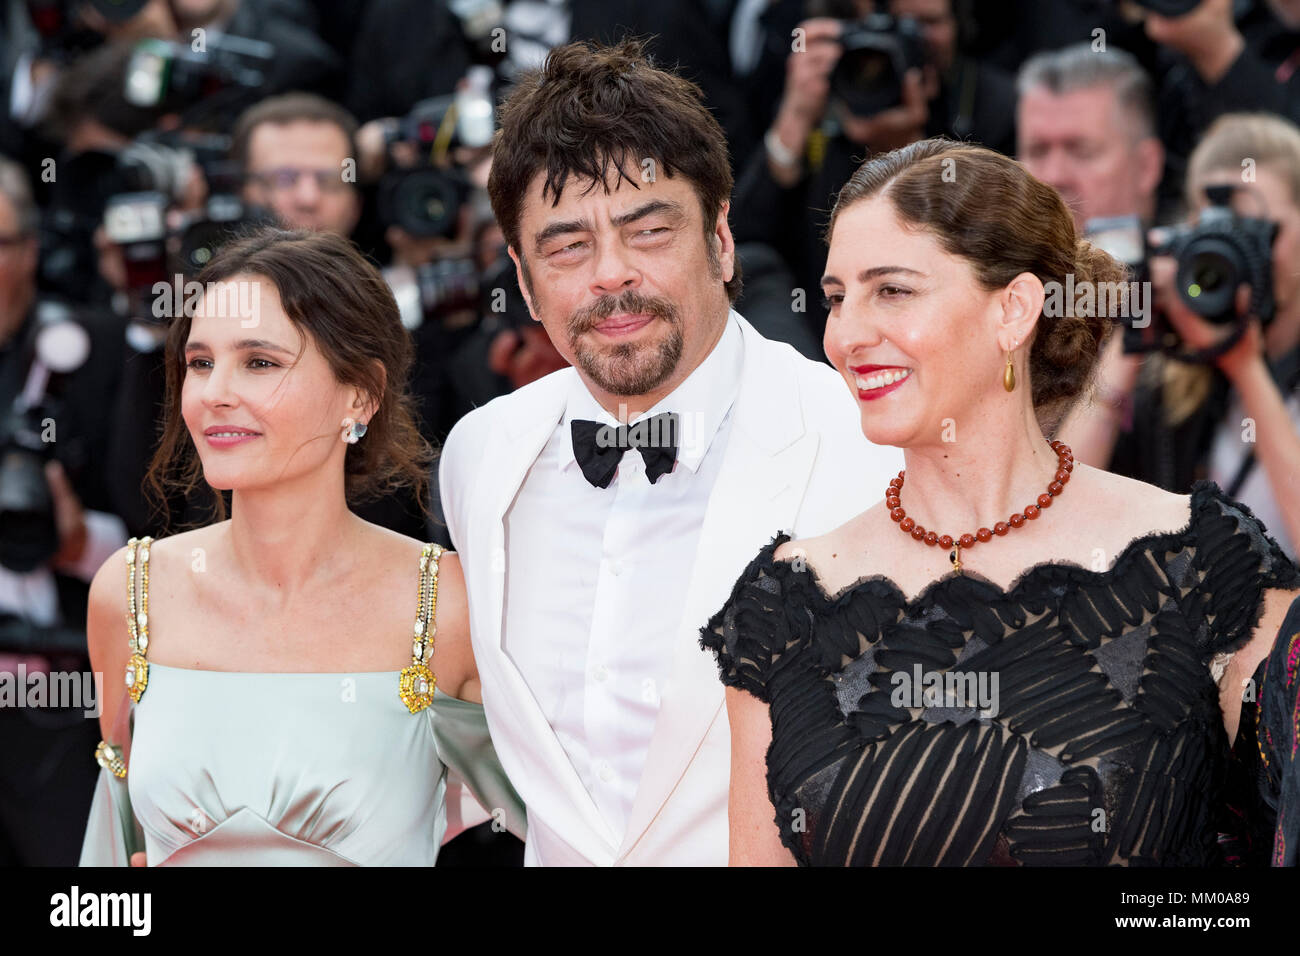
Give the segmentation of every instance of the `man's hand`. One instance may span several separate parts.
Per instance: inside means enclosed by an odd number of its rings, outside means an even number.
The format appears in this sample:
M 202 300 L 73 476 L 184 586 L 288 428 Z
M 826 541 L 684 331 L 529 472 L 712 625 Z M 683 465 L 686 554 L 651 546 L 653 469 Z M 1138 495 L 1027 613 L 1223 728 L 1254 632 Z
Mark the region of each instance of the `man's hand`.
M 800 23 L 797 29 L 802 30 L 802 48 L 791 52 L 786 61 L 786 83 L 778 114 L 797 121 L 811 130 L 819 123 L 825 110 L 829 92 L 829 77 L 840 57 L 842 50 L 839 40 L 842 30 L 840 21 L 828 18 L 815 18 Z
M 504 329 L 493 339 L 488 352 L 488 364 L 492 371 L 509 379 L 515 389 L 568 365 L 564 358 L 558 353 L 544 329 L 535 324 L 518 330 Z
M 786 61 L 786 79 L 784 91 L 771 132 L 784 149 L 794 156 L 802 158 L 809 137 L 824 115 L 830 91 L 829 78 L 841 54 L 840 38 L 842 26 L 838 20 L 817 17 L 799 24 L 801 46 L 791 52 Z M 800 165 L 784 165 L 769 154 L 769 169 L 777 182 L 788 188 L 797 182 L 802 172 Z
M 1175 258 L 1168 256 L 1153 256 L 1150 262 L 1151 281 L 1156 305 L 1164 314 L 1184 344 L 1192 351 L 1203 351 L 1215 347 L 1235 333 L 1235 326 L 1211 323 L 1190 309 L 1178 294 L 1175 284 L 1177 264 Z M 1258 319 L 1251 317 L 1239 341 L 1217 357 L 1215 362 L 1230 380 L 1235 380 L 1252 361 L 1264 362 L 1263 339 Z M 1250 287 L 1243 284 L 1236 292 L 1236 309 L 1239 316 L 1244 317 L 1248 315 L 1250 303 Z
M 130 866 L 135 867 L 147 867 L 146 856 L 145 852 L 137 852 L 130 855 Z
M 1186 56 L 1206 84 L 1213 86 L 1225 75 L 1245 47 L 1245 42 L 1234 21 L 1232 0 L 1203 0 L 1198 6 L 1184 16 L 1172 18 L 1149 12 L 1145 20 L 1145 30 L 1151 41 L 1176 49 Z

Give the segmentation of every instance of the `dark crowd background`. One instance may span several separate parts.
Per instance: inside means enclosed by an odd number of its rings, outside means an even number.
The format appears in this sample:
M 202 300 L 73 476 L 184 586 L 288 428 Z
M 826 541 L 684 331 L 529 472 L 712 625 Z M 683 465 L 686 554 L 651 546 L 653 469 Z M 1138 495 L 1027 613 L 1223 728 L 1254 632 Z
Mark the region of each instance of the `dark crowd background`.
M 654 58 L 696 81 L 728 136 L 736 180 L 731 216 L 746 288 L 737 308 L 765 334 L 823 361 L 820 283 L 826 217 L 834 195 L 863 157 L 939 133 L 1018 155 L 1073 204 L 1080 224 L 1126 216 L 1142 226 L 1181 218 L 1187 157 L 1211 123 L 1224 112 L 1265 111 L 1300 122 L 1300 2 L 1292 0 L 887 0 L 654 0 L 0 0 L 0 560 L 0 671 L 86 670 L 84 625 L 88 582 L 101 561 L 131 535 L 157 534 L 206 518 L 199 502 L 173 499 L 158 511 L 140 487 L 158 435 L 166 319 L 154 285 L 195 275 L 225 234 L 262 219 L 348 235 L 386 271 L 418 353 L 414 387 L 427 439 L 437 444 L 464 412 L 565 364 L 526 311 L 484 191 L 495 105 L 519 71 L 538 64 L 550 47 L 576 39 L 647 38 Z M 75 864 L 97 769 L 91 755 L 100 731 L 78 708 L 0 708 L 0 864 Z M 518 841 L 481 827 L 452 842 L 439 863 L 519 861 Z M 385 499 L 358 508 L 365 517 L 408 534 L 449 544 L 442 525 L 422 518 L 411 499 Z M 1148 139 L 1160 143 L 1157 174 L 1144 181 L 1131 151 Z M 1098 89 L 1097 109 L 1052 108 L 1052 97 Z

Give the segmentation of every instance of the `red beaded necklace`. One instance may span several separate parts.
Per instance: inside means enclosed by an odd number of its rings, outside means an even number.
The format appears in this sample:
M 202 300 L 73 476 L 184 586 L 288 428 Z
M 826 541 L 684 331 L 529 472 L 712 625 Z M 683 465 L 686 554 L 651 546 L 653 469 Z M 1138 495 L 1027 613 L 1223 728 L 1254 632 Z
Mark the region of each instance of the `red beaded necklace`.
M 905 476 L 905 470 L 899 472 L 898 476 L 890 480 L 885 499 L 892 520 L 898 524 L 901 530 L 929 546 L 938 546 L 944 549 L 954 549 L 950 555 L 954 571 L 962 573 L 961 550 L 991 540 L 994 535 L 1005 536 L 1011 528 L 1020 528 L 1026 521 L 1038 518 L 1041 510 L 1050 506 L 1053 498 L 1061 495 L 1074 467 L 1074 459 L 1070 448 L 1058 439 L 1049 443 L 1058 456 L 1058 468 L 1045 493 L 1038 496 L 1037 503 L 1028 506 L 1021 512 L 1012 514 L 1006 522 L 997 522 L 993 529 L 981 528 L 974 534 L 963 534 L 956 541 L 949 535 L 939 535 L 924 528 L 907 515 L 901 504 L 900 495 Z

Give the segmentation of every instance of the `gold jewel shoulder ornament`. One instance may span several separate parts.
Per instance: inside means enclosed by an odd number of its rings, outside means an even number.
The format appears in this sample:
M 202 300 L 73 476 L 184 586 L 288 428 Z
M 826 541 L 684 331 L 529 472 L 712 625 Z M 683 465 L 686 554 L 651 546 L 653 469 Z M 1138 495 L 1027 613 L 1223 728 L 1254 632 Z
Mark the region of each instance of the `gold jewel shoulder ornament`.
M 438 559 L 445 550 L 437 544 L 426 544 L 421 552 L 418 611 L 413 630 L 412 663 L 401 671 L 399 686 L 399 696 L 412 714 L 431 706 L 437 679 L 428 666 L 432 654 L 436 633 L 435 619 L 438 579 Z

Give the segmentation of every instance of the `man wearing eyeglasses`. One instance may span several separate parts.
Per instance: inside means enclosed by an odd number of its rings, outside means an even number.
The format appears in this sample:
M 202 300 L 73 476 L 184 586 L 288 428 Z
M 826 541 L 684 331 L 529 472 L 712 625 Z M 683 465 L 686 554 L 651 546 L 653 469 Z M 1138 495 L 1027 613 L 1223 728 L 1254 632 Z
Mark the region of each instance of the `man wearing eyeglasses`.
M 356 185 L 357 123 L 345 109 L 315 94 L 291 93 L 265 99 L 247 110 L 237 121 L 232 137 L 232 157 L 244 172 L 244 200 L 271 209 L 287 227 L 329 231 L 349 238 L 361 213 L 361 201 Z

